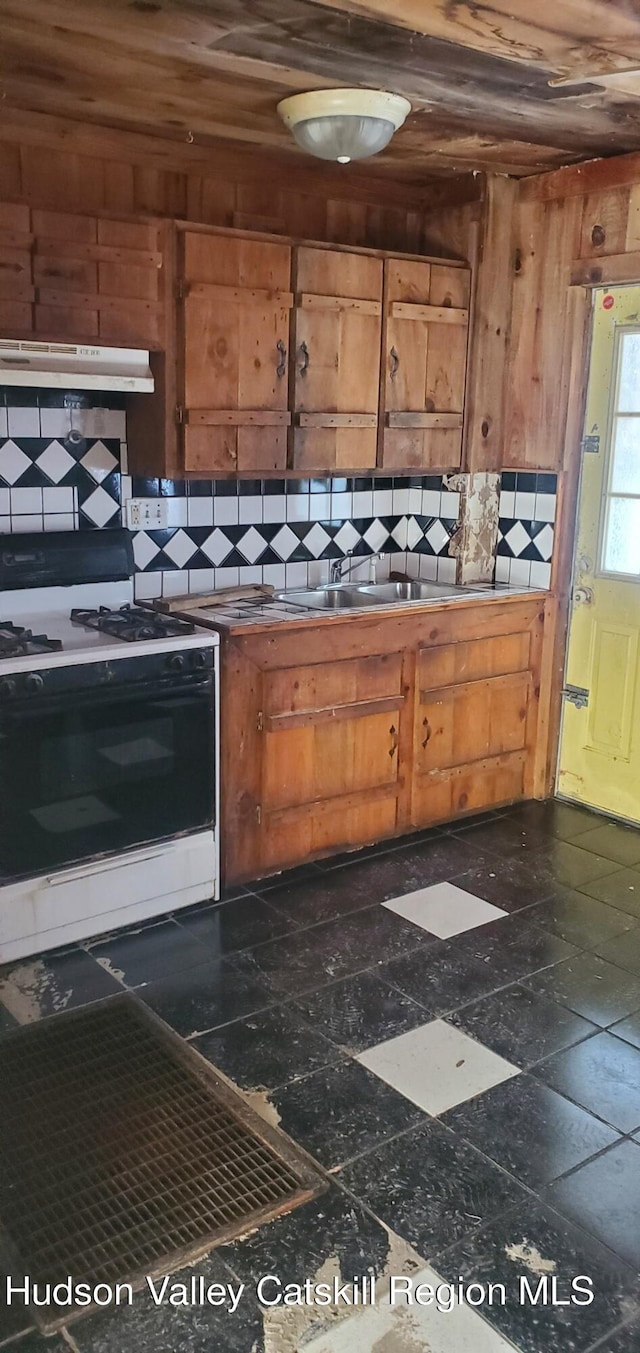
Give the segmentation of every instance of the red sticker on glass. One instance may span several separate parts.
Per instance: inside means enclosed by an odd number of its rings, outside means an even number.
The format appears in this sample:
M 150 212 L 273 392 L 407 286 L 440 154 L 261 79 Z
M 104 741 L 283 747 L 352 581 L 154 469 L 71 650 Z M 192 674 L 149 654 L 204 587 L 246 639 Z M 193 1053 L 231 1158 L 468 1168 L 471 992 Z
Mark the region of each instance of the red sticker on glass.
M 607 293 L 603 300 L 603 306 L 606 310 L 610 310 L 615 305 L 615 300 L 613 296 Z

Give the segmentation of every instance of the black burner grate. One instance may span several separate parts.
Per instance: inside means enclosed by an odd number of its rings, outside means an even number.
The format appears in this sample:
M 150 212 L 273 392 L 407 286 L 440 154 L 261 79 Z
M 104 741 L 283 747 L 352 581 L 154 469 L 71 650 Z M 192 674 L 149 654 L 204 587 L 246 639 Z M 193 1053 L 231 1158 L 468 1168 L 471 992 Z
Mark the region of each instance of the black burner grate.
M 14 1275 L 29 1275 L 34 1283 L 57 1283 L 71 1276 L 75 1282 L 142 1282 L 146 1274 L 178 1267 L 190 1257 L 306 1200 L 324 1187 L 324 1180 L 285 1137 L 257 1117 L 194 1051 L 132 997 L 126 995 L 19 1030 L 0 1042 L 0 1221 L 14 1259 Z M 35 1315 L 42 1328 L 50 1332 L 70 1317 L 56 1309 L 36 1308 Z
M 50 638 L 46 635 L 33 635 L 31 630 L 7 621 L 0 621 L 0 659 L 18 656 L 25 656 L 43 653 L 60 651 L 63 647 L 62 641 Z
M 95 609 L 72 609 L 71 620 L 83 626 L 129 642 L 187 635 L 195 632 L 195 624 L 175 616 L 156 613 L 142 608 L 125 605 L 116 610 L 106 607 Z

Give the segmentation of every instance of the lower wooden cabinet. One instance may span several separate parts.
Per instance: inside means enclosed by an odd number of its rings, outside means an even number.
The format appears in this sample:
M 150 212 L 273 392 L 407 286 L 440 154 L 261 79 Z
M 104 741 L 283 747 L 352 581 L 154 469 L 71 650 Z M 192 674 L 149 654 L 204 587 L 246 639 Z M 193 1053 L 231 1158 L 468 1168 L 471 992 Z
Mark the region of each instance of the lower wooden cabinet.
M 222 765 L 223 867 L 226 883 L 256 878 L 300 863 L 533 794 L 538 712 L 540 654 L 544 615 L 540 598 L 482 602 L 390 614 L 375 619 L 352 617 L 322 623 L 306 620 L 260 632 L 248 627 L 223 639 L 222 696 Z

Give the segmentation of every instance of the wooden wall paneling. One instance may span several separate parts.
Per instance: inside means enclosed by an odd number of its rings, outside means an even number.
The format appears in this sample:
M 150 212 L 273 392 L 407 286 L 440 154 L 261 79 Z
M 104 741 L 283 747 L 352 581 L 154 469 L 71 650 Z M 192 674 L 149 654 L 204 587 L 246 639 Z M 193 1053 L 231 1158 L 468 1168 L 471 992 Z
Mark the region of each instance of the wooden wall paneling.
M 3 236 L 4 252 L 0 268 L 1 332 L 8 338 L 30 336 L 45 340 L 101 341 L 110 344 L 158 349 L 163 343 L 163 322 L 160 289 L 161 256 L 157 224 L 111 221 L 103 224 L 97 216 L 4 204 L 1 220 L 19 222 L 20 228 Z M 21 310 L 9 305 L 11 301 L 21 302 Z
M 450 258 L 457 258 L 464 261 L 470 261 L 471 233 L 472 225 L 482 220 L 484 213 L 484 200 L 480 198 L 460 205 L 442 206 L 436 210 L 427 210 L 423 223 L 422 237 L 416 251 L 436 255 L 440 254 Z M 481 174 L 479 186 L 484 191 L 487 176 Z
M 625 251 L 640 251 L 640 179 L 638 183 L 629 188 L 629 197 L 626 235 L 625 240 Z
M 475 284 L 469 346 L 469 368 L 466 397 L 465 466 L 471 473 L 500 470 L 504 461 L 506 376 L 511 319 L 513 283 L 513 219 L 517 190 L 515 181 L 504 178 L 490 178 L 487 182 L 478 258 L 475 267 Z
M 565 357 L 567 314 L 567 293 L 571 260 L 576 256 L 582 221 L 582 202 L 578 197 L 564 202 L 555 200 L 548 203 L 524 199 L 517 204 L 514 218 L 514 277 L 510 353 L 507 369 L 507 395 L 505 419 L 505 467 L 558 469 L 563 455 L 568 373 Z
M 5 143 L 0 140 L 0 198 L 10 200 L 20 198 L 22 191 L 22 178 L 20 146 Z
M 127 427 L 129 450 L 129 465 L 133 472 L 151 477 L 181 478 L 183 473 L 182 447 L 177 423 L 178 381 L 182 379 L 182 363 L 179 349 L 176 318 L 177 256 L 177 232 L 172 222 L 161 222 L 158 231 L 158 241 L 163 261 L 159 279 L 163 322 L 161 350 L 149 353 L 155 386 L 153 394 L 132 394 L 127 397 Z
M 584 198 L 578 256 L 584 258 L 595 257 L 602 253 L 615 254 L 624 252 L 627 247 L 627 234 L 631 189 L 626 187 L 589 194 Z

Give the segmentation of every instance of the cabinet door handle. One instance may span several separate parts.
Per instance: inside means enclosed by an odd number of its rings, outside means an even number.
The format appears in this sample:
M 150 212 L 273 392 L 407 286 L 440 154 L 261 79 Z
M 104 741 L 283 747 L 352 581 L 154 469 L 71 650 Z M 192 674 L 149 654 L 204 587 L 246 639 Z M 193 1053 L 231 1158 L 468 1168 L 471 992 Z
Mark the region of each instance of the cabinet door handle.
M 423 726 L 425 730 L 425 736 L 422 742 L 423 749 L 426 748 L 431 737 L 432 729 L 428 717 L 423 718 Z
M 280 361 L 276 368 L 276 373 L 279 379 L 284 377 L 286 373 L 287 353 L 287 349 L 281 338 L 277 343 L 277 350 L 280 357 Z
M 395 725 L 392 724 L 389 730 L 390 735 L 392 740 L 392 744 L 389 750 L 389 755 L 391 759 L 396 754 L 398 747 L 398 734 Z
M 390 379 L 395 381 L 400 363 L 399 355 L 394 345 L 390 351 Z
M 307 375 L 310 363 L 310 354 L 306 343 L 304 340 L 300 346 L 300 351 L 301 357 L 299 369 L 299 373 L 302 378 Z

